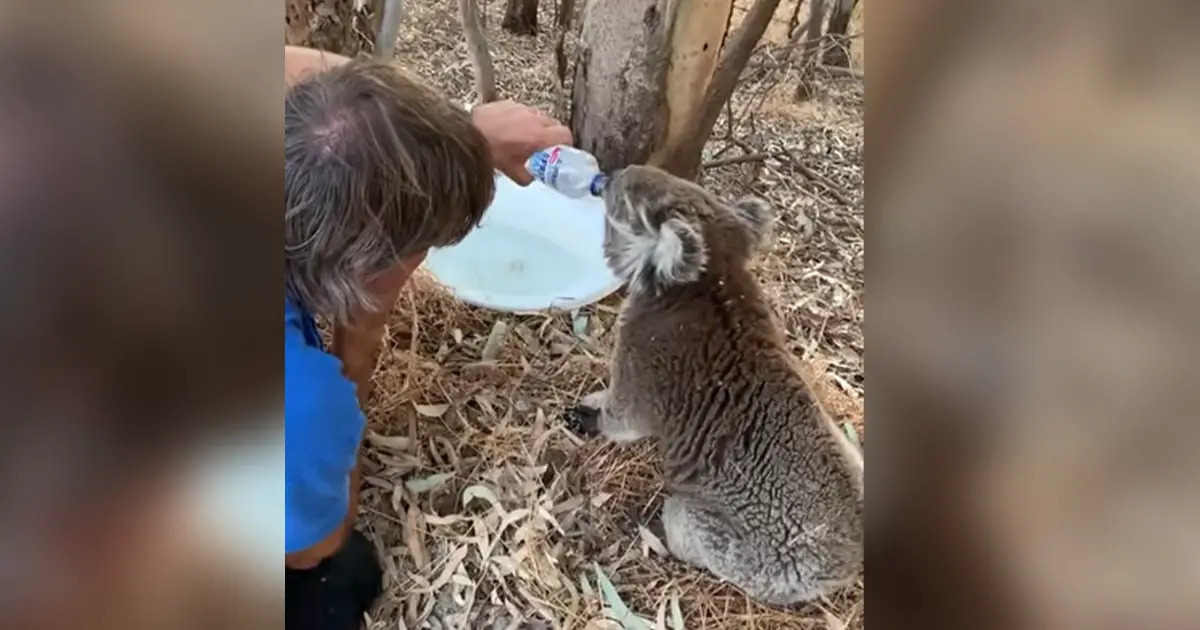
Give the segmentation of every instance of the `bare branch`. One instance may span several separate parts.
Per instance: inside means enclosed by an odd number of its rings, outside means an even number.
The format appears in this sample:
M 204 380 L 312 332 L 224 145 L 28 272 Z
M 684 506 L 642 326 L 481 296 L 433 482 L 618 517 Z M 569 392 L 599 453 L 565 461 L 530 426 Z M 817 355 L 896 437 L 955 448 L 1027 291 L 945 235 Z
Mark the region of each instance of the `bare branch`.
M 807 166 L 794 159 L 792 152 L 788 150 L 760 152 L 747 153 L 742 155 L 712 160 L 703 164 L 702 169 L 709 169 L 733 165 L 759 163 L 771 159 L 779 160 L 802 174 L 806 178 L 822 187 L 831 196 L 844 206 L 852 207 L 854 205 L 846 195 L 825 178 Z M 743 151 L 749 147 L 743 146 Z
M 474 72 L 474 79 L 477 103 L 487 103 L 497 100 L 496 84 L 494 67 L 487 40 L 480 19 L 478 7 L 475 0 L 458 0 L 460 16 Z
M 403 17 L 403 0 L 383 0 L 382 16 L 374 48 L 374 56 L 386 59 L 390 59 L 394 56 L 399 30 Z
M 824 71 L 833 76 L 851 78 L 862 82 L 865 78 L 862 73 L 847 68 L 836 66 L 821 66 Z
M 703 164 L 702 168 L 707 169 L 715 168 L 725 166 L 765 161 L 770 158 L 775 158 L 787 156 L 787 152 L 776 152 L 772 153 L 756 153 L 717 159 L 712 160 Z
M 556 24 L 557 32 L 553 52 L 555 60 L 555 68 L 560 87 L 565 87 L 566 83 L 567 63 L 565 49 L 565 43 L 566 35 L 571 25 L 571 19 L 574 8 L 574 0 L 561 0 L 557 7 Z

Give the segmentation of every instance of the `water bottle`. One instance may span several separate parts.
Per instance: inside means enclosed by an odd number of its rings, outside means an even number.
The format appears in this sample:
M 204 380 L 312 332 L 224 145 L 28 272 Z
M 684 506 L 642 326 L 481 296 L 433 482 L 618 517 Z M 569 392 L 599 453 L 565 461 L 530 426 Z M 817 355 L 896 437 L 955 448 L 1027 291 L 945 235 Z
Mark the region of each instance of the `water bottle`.
M 565 145 L 559 145 L 536 153 L 526 162 L 526 169 L 534 178 L 565 196 L 572 198 L 581 198 L 588 195 L 599 196 L 607 182 L 608 176 L 601 171 L 595 157 L 579 149 Z

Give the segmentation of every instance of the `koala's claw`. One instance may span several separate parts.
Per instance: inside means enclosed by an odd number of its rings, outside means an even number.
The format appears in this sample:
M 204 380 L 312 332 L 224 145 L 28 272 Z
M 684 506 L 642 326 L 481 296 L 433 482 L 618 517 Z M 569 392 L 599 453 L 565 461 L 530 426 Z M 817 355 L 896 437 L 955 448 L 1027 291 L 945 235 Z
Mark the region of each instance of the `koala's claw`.
M 665 524 L 662 519 L 661 511 L 644 523 L 644 527 L 661 541 L 666 541 L 667 539 Z
M 600 434 L 599 425 L 600 409 L 578 404 L 564 411 L 563 419 L 568 429 L 574 433 L 583 437 L 593 437 Z

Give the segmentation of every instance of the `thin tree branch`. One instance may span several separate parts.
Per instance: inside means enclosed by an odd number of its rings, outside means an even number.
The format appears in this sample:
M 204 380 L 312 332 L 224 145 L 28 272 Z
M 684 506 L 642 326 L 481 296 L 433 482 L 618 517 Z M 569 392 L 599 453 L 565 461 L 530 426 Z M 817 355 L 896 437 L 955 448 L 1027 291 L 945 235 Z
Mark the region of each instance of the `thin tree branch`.
M 790 151 L 785 151 L 747 153 L 742 155 L 712 160 L 703 164 L 702 168 L 707 169 L 733 165 L 761 162 L 770 159 L 784 160 L 791 167 L 798 171 L 808 179 L 817 184 L 844 206 L 852 207 L 854 205 L 849 198 L 835 187 L 828 180 L 805 165 L 794 159 Z M 749 147 L 743 146 L 743 150 Z
M 403 17 L 403 0 L 384 0 L 381 22 L 374 48 L 374 56 L 385 59 L 390 59 L 394 56 L 399 30 Z
M 497 100 L 496 84 L 494 67 L 487 40 L 481 23 L 477 4 L 475 0 L 458 0 L 458 6 L 469 53 L 473 65 L 476 97 L 478 103 L 487 103 Z

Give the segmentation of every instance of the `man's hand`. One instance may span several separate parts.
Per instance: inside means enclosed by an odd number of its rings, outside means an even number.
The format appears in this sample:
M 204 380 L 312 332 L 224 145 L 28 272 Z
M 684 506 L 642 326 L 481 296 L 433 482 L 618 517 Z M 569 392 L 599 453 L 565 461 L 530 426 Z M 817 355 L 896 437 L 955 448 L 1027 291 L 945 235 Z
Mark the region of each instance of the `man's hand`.
M 351 60 L 347 57 L 337 54 L 305 47 L 285 45 L 285 87 L 289 87 L 309 75 L 338 66 Z
M 510 101 L 501 101 L 477 105 L 472 111 L 474 123 L 487 139 L 491 147 L 496 168 L 518 184 L 524 186 L 532 183 L 533 178 L 525 169 L 525 163 L 533 153 L 558 144 L 571 144 L 573 140 L 570 130 L 559 122 L 536 110 Z

